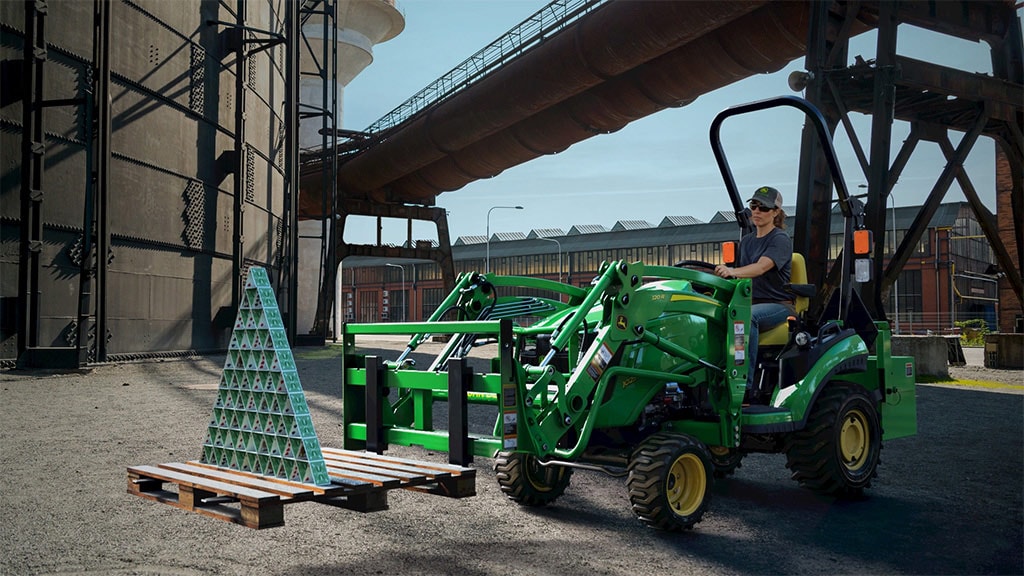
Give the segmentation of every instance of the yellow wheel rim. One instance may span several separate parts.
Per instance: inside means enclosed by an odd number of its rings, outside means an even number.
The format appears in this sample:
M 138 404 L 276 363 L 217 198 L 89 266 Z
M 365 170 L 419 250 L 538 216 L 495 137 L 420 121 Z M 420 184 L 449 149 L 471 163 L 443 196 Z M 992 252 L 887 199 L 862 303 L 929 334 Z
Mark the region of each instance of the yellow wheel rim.
M 707 485 L 707 480 L 702 462 L 695 454 L 683 454 L 673 462 L 666 480 L 666 497 L 669 505 L 676 515 L 688 516 L 697 511 L 703 501 Z
M 531 486 L 538 492 L 549 492 L 552 488 L 551 483 L 553 480 L 551 476 L 552 472 L 540 465 L 534 457 L 526 456 L 523 460 L 522 467 L 523 465 L 524 475 Z
M 842 424 L 839 441 L 843 461 L 848 470 L 855 471 L 863 467 L 866 463 L 871 439 L 866 417 L 860 410 L 852 410 L 846 416 Z

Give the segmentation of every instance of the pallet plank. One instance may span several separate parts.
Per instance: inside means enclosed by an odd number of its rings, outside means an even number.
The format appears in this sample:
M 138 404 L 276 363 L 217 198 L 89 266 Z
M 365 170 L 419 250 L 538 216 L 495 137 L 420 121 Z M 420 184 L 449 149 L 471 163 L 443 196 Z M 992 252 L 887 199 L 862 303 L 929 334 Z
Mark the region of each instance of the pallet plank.
M 415 472 L 408 472 L 370 464 L 365 464 L 347 460 L 336 460 L 324 458 L 329 467 L 339 469 L 370 473 L 379 476 L 396 478 L 403 482 L 407 482 L 415 480 L 431 479 L 433 476 Z
M 332 455 L 342 457 L 350 457 L 362 460 L 368 459 L 403 464 L 407 464 L 426 469 L 440 470 L 452 473 L 474 473 L 474 469 L 449 464 L 414 460 L 394 456 L 378 454 L 371 452 L 365 452 L 324 447 L 321 452 L 325 455 Z
M 360 458 L 348 455 L 343 456 L 331 454 L 324 454 L 325 461 L 334 463 L 338 466 L 345 466 L 350 463 L 354 463 L 382 470 L 388 470 L 433 478 L 440 478 L 452 476 L 452 472 L 448 471 L 444 471 L 406 464 L 365 458 Z
M 227 495 L 237 498 L 259 502 L 279 499 L 279 495 L 241 486 L 162 469 L 152 466 L 134 466 L 127 469 L 139 475 L 163 480 L 194 488 L 198 488 L 219 494 Z
M 333 481 L 333 477 L 345 478 L 369 482 L 377 486 L 384 488 L 398 488 L 401 484 L 401 480 L 388 476 L 383 476 L 370 473 L 347 469 L 328 465 L 327 470 Z
M 188 465 L 204 468 L 229 472 L 233 474 L 260 479 L 270 479 L 276 483 L 310 490 L 316 494 L 330 496 L 349 493 L 354 490 L 363 489 L 369 490 L 375 487 L 372 483 L 344 478 L 331 478 L 332 486 L 322 486 L 262 475 L 255 473 L 223 468 L 210 464 L 189 460 Z
M 239 524 L 256 529 L 269 528 L 283 525 L 283 502 L 278 495 L 204 478 L 179 473 L 150 466 L 128 467 L 128 492 L 144 498 L 164 503 L 185 510 L 202 514 L 214 518 Z M 238 500 L 239 509 L 217 504 L 205 504 L 202 499 L 215 497 L 218 493 Z M 178 494 L 162 489 L 162 482 L 178 484 Z
M 162 469 L 166 469 L 202 477 L 277 494 L 285 498 L 306 499 L 313 497 L 315 493 L 311 489 L 297 487 L 281 482 L 277 482 L 276 478 L 265 476 L 253 477 L 236 473 L 232 470 L 206 468 L 183 463 L 164 463 L 157 466 Z

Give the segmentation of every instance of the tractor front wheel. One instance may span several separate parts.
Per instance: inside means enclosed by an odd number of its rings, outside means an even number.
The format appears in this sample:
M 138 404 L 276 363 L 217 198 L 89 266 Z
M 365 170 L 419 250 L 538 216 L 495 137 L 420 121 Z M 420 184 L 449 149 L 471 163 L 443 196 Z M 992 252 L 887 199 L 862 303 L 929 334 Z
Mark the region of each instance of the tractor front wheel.
M 812 408 L 805 428 L 791 435 L 786 447 L 787 466 L 792 472 L 791 477 L 802 485 L 817 492 L 842 497 L 857 497 L 869 486 L 872 478 L 876 475 L 880 457 L 882 432 L 876 403 L 871 400 L 866 391 L 855 385 L 839 384 L 830 386 L 823 391 Z
M 642 522 L 655 528 L 672 531 L 677 531 L 691 528 L 701 520 L 710 503 L 713 465 L 707 450 L 701 442 L 687 435 L 667 433 L 658 433 L 649 437 L 635 450 L 629 463 L 627 485 L 630 501 L 634 512 Z
M 536 507 L 545 506 L 560 497 L 569 485 L 573 469 L 562 466 L 542 466 L 535 456 L 517 452 L 499 452 L 495 460 L 494 468 L 500 489 L 508 498 L 521 505 Z

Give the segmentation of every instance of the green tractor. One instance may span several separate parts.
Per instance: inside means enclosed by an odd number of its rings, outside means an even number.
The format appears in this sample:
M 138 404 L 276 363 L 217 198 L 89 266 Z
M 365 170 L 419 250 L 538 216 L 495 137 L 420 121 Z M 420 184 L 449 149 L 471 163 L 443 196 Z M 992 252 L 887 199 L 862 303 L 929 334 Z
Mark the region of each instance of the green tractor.
M 870 319 L 854 288 L 871 266 L 854 248 L 854 238 L 862 233 L 863 205 L 847 193 L 821 114 L 803 99 L 785 97 L 732 108 L 721 113 L 712 125 L 712 142 L 741 229 L 751 223 L 718 142 L 718 126 L 729 116 L 776 106 L 792 106 L 804 111 L 817 130 L 833 173 L 846 231 L 838 286 L 823 295 L 807 284 L 803 258 L 794 254 L 792 281 L 798 315 L 785 324 L 761 333 L 758 358 L 747 357 L 751 299 L 751 280 L 724 279 L 700 268 L 714 268 L 710 263 L 682 262 L 674 266 L 653 266 L 638 262 L 606 262 L 587 289 L 541 279 L 473 273 L 463 274 L 436 312 L 424 323 L 344 325 L 343 387 L 345 448 L 383 452 L 392 443 L 448 452 L 451 463 L 467 465 L 474 456 L 492 457 L 499 487 L 510 499 L 524 506 L 547 506 L 565 492 L 574 469 L 598 470 L 625 477 L 631 507 L 642 523 L 664 530 L 693 528 L 708 508 L 714 480 L 733 473 L 747 453 L 784 453 L 793 479 L 809 489 L 838 497 L 859 496 L 876 475 L 882 441 L 916 433 L 916 407 L 913 358 L 891 356 L 888 324 Z M 409 334 L 408 347 L 394 361 L 357 353 L 356 336 L 368 334 Z M 468 423 L 469 404 L 490 406 L 497 413 L 491 434 L 470 434 Z M 433 336 L 445 336 L 448 342 L 428 366 L 418 368 L 408 355 Z M 472 350 L 484 344 L 497 346 L 488 370 L 477 373 L 466 359 Z M 435 429 L 435 403 L 447 403 L 447 430 Z M 755 370 L 756 390 L 747 391 L 747 373 Z

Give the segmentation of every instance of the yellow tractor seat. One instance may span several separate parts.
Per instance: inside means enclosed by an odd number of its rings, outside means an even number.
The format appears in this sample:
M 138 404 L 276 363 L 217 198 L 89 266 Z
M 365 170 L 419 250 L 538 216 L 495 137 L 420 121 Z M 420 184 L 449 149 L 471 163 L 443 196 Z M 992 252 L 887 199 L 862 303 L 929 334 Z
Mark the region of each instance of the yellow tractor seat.
M 768 330 L 759 331 L 758 346 L 784 346 L 789 340 L 788 322 L 784 322 Z M 807 277 L 805 261 L 802 255 L 795 252 L 792 256 L 791 269 L 791 286 L 802 285 L 807 286 Z M 809 297 L 794 294 L 794 307 L 797 315 L 802 313 L 809 307 Z

